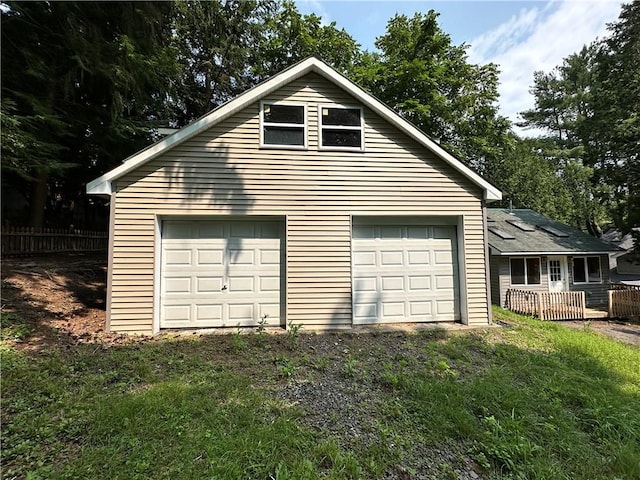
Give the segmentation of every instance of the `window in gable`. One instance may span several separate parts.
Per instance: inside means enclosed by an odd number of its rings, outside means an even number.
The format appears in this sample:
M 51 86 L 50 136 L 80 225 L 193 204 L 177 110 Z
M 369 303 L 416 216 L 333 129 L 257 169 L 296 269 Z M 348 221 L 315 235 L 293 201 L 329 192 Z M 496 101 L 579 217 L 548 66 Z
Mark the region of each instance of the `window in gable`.
M 263 103 L 261 110 L 262 135 L 261 142 L 261 146 L 276 146 L 290 148 L 306 148 L 306 109 L 305 105 L 293 104 Z
M 510 258 L 510 269 L 511 285 L 538 285 L 541 283 L 540 278 L 540 259 L 536 257 L 529 258 Z
M 574 257 L 573 262 L 573 280 L 574 284 L 583 283 L 601 283 L 602 281 L 600 259 L 597 255 L 590 257 Z
M 319 129 L 321 133 L 320 147 L 330 149 L 363 150 L 364 143 L 363 134 L 362 109 L 357 107 L 343 107 L 319 105 Z

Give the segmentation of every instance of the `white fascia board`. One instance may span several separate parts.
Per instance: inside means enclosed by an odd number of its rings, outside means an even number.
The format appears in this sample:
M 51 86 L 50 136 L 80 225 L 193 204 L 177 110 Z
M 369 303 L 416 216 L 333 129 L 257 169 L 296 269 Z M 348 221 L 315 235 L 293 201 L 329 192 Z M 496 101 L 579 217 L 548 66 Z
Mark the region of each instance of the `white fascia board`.
M 484 189 L 484 199 L 490 201 L 499 200 L 503 197 L 500 191 L 441 147 L 422 132 L 395 112 L 342 75 L 317 58 L 311 57 L 293 66 L 270 79 L 258 85 L 171 135 L 126 159 L 124 163 L 87 184 L 87 193 L 96 194 L 111 193 L 112 189 L 111 182 L 173 147 L 187 140 L 288 83 L 312 71 L 320 74 L 341 87 L 383 118 L 429 149 L 473 182 Z
M 461 173 L 475 183 L 484 189 L 485 195 L 485 200 L 498 200 L 502 199 L 501 191 L 488 182 L 445 150 L 421 131 L 409 122 L 405 120 L 397 113 L 339 73 L 322 63 L 319 66 L 320 72 L 340 86 L 390 123 L 398 128 L 426 147 Z

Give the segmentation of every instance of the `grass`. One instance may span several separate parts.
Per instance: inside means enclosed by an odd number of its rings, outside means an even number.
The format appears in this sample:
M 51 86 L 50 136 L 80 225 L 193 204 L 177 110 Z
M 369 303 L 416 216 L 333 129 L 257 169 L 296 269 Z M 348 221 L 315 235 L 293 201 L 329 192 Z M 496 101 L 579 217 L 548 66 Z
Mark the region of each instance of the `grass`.
M 303 335 L 251 335 L 205 336 L 197 338 L 162 338 L 145 343 L 106 348 L 82 344 L 35 353 L 22 352 L 6 340 L 2 347 L 2 458 L 4 478 L 202 478 L 243 479 L 379 478 L 401 466 L 411 472 L 421 451 L 446 448 L 462 458 L 472 458 L 483 478 L 640 479 L 640 350 L 584 330 L 571 330 L 555 323 L 541 322 L 496 309 L 495 317 L 513 326 L 452 335 L 440 330 L 401 337 L 389 335 L 332 337 L 349 342 L 348 356 L 306 348 Z M 336 375 L 357 391 L 364 384 L 378 387 L 377 404 L 358 406 L 371 417 L 373 444 L 306 425 L 303 407 L 282 401 L 273 393 L 292 382 L 322 382 L 335 366 Z M 444 461 L 420 472 L 435 478 L 456 478 L 455 462 Z M 3 319 L 3 328 L 16 337 L 28 335 L 16 318 Z M 377 342 L 391 348 L 370 347 Z

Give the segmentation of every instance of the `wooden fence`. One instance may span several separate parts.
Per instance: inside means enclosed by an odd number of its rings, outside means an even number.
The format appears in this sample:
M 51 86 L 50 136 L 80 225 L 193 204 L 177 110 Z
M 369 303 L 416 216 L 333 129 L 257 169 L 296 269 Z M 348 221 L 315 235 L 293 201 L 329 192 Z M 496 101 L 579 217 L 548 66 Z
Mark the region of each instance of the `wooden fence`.
M 585 293 L 581 291 L 565 292 L 540 292 L 512 289 L 508 289 L 506 297 L 507 308 L 516 313 L 535 316 L 543 320 L 558 320 L 581 319 L 585 318 L 585 310 L 586 306 Z
M 2 256 L 21 255 L 28 255 L 63 252 L 83 252 L 106 251 L 108 244 L 108 233 L 79 230 L 21 227 L 4 227 L 1 233 L 1 250 Z
M 635 318 L 640 320 L 640 287 L 631 285 L 616 284 L 614 289 L 608 291 L 609 317 L 617 317 L 631 319 Z

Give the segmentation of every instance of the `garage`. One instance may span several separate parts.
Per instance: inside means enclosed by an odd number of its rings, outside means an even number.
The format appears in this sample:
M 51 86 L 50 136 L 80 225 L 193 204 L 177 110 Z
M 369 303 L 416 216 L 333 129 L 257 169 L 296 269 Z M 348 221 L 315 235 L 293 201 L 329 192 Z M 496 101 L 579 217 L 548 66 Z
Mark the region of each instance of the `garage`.
M 244 219 L 228 221 L 165 220 L 162 224 L 160 316 L 160 328 L 195 328 L 241 326 L 256 326 L 263 318 L 267 325 L 279 325 L 281 306 L 281 264 L 282 222 L 267 220 Z
M 353 232 L 353 298 L 354 324 L 449 321 L 460 320 L 460 309 L 456 225 L 421 224 L 417 221 L 412 223 L 395 225 L 390 221 L 360 220 L 354 219 Z

